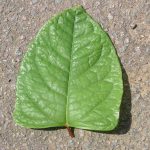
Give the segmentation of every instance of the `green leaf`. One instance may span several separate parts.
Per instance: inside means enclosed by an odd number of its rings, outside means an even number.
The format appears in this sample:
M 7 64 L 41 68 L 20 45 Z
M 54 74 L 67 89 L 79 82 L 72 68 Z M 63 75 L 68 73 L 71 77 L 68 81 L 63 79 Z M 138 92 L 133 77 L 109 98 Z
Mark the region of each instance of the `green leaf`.
M 50 20 L 43 26 L 29 47 L 28 51 L 25 56 L 21 65 L 19 74 L 17 80 L 17 91 L 16 95 L 17 99 L 14 114 L 14 118 L 17 124 L 29 128 L 42 128 L 60 126 L 76 127 L 85 129 L 106 131 L 111 130 L 116 126 L 118 122 L 119 112 L 123 89 L 122 82 L 122 76 L 120 64 L 113 45 L 106 32 L 104 32 L 100 25 L 93 20 L 85 11 L 81 6 L 66 10 Z

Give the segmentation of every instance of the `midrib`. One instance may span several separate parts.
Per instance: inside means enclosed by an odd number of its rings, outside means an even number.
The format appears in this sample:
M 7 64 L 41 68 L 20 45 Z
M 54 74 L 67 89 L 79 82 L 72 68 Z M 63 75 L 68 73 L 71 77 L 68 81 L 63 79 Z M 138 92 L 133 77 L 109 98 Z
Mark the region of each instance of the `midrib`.
M 75 12 L 73 21 L 72 32 L 72 38 L 71 42 L 72 40 L 71 45 L 71 49 L 70 60 L 69 71 L 69 75 L 67 89 L 67 94 L 66 107 L 66 121 L 65 126 L 68 126 L 69 128 L 68 117 L 68 107 L 69 109 L 68 100 L 69 91 L 70 81 L 71 72 L 72 60 L 72 53 L 73 49 L 74 37 L 75 21 L 76 17 L 76 12 Z

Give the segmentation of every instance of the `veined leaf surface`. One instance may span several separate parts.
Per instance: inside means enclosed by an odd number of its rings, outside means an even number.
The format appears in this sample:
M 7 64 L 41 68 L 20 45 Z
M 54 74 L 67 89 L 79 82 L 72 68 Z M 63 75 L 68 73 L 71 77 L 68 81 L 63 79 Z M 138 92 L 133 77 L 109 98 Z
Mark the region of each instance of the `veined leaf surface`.
M 76 8 L 69 9 L 56 16 L 47 22 L 41 29 L 34 40 L 30 45 L 21 65 L 19 74 L 17 80 L 17 91 L 16 95 L 17 99 L 14 114 L 14 118 L 17 124 L 29 128 L 42 128 L 60 126 L 64 126 L 75 127 L 85 129 L 106 131 L 111 130 L 118 124 L 119 112 L 123 89 L 122 82 L 122 76 L 120 64 L 113 45 L 106 32 L 102 29 L 100 25 L 93 20 L 85 11 L 82 7 L 74 7 Z

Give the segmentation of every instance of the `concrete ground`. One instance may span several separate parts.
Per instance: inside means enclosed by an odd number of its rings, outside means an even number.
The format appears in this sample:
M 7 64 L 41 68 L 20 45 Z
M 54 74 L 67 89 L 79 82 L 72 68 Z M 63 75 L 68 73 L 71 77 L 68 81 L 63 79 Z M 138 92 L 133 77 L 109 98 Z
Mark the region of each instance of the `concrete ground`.
M 150 148 L 150 70 L 150 0 L 71 0 L 25 0 L 0 0 L 0 150 L 149 150 Z M 121 112 L 119 124 L 116 130 L 108 134 L 104 133 L 88 131 L 79 129 L 74 130 L 76 138 L 71 139 L 68 135 L 66 129 L 59 129 L 39 130 L 27 129 L 17 126 L 12 119 L 12 114 L 15 102 L 15 87 L 16 79 L 20 63 L 27 48 L 28 43 L 32 40 L 40 28 L 49 18 L 66 8 L 73 6 L 77 4 L 83 5 L 89 14 L 98 22 L 102 24 L 104 29 L 108 32 L 115 46 L 121 61 L 123 70 L 124 92 L 121 108 Z

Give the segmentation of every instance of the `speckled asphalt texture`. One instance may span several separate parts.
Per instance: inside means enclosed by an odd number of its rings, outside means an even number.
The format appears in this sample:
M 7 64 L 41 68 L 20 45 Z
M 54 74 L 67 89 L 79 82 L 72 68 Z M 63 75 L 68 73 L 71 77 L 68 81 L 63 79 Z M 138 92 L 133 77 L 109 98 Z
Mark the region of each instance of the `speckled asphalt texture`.
M 56 1 L 48 0 L 0 0 L 0 150 L 150 150 L 150 1 L 148 0 L 71 0 L 54 0 Z M 27 48 L 28 43 L 32 40 L 42 25 L 50 18 L 64 9 L 70 7 L 77 5 L 83 5 L 87 11 L 97 22 L 101 23 L 103 27 L 109 34 L 115 46 L 122 65 L 124 85 L 124 93 L 121 108 L 120 118 L 118 126 L 114 131 L 107 133 L 95 132 L 78 129 L 74 130 L 75 134 L 75 138 L 70 138 L 65 128 L 59 129 L 55 128 L 44 130 L 40 130 L 26 129 L 15 125 L 12 117 L 12 113 L 14 109 L 15 99 L 15 85 L 20 63 Z

